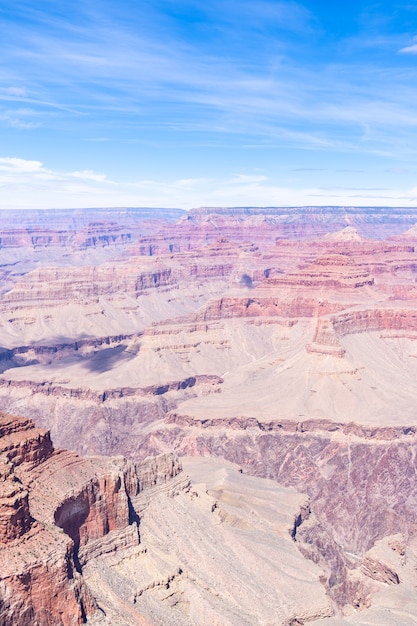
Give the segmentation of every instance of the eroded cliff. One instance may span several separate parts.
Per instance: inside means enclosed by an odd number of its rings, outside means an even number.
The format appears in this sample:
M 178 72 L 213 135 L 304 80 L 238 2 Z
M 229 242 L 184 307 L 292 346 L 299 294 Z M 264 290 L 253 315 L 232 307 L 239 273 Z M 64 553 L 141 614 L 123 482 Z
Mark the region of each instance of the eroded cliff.
M 6 626 L 22 625 L 77 625 L 83 623 L 100 609 L 83 576 L 83 567 L 92 559 L 139 544 L 138 517 L 131 500 L 145 489 L 170 479 L 180 473 L 181 467 L 171 456 L 164 456 L 139 466 L 122 458 L 82 459 L 74 453 L 53 449 L 48 432 L 37 428 L 28 420 L 0 414 L 0 459 L 1 463 L 0 528 L 1 565 L 0 570 L 0 623 Z

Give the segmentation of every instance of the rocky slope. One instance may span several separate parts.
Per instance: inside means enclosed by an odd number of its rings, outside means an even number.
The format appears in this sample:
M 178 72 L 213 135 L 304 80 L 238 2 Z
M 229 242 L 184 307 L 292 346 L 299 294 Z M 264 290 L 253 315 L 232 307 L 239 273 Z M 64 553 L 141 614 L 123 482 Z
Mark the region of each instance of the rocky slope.
M 139 545 L 138 518 L 130 498 L 160 482 L 165 482 L 179 473 L 181 469 L 172 457 L 163 457 L 138 466 L 121 458 L 82 459 L 74 453 L 53 449 L 48 431 L 34 427 L 31 421 L 2 413 L 0 417 L 0 460 L 1 464 L 0 527 L 0 623 L 4 625 L 72 625 L 84 623 L 100 609 L 82 574 L 85 564 L 107 553 Z
M 249 419 L 191 421 L 172 415 L 170 428 L 162 427 L 148 439 L 145 448 L 150 451 L 172 448 L 191 454 L 221 457 L 239 464 L 245 473 L 276 480 L 280 484 L 293 487 L 308 494 L 316 520 L 315 524 L 303 525 L 297 533 L 297 541 L 301 541 L 303 553 L 326 570 L 325 583 L 332 597 L 340 607 L 366 607 L 370 600 L 368 590 L 362 581 L 357 582 L 357 568 L 377 540 L 400 533 L 409 540 L 416 537 L 415 473 L 415 432 L 407 427 L 402 430 L 362 429 L 353 424 L 345 426 L 331 422 L 322 424 L 311 421 L 287 424 L 280 422 L 259 423 Z
M 48 432 L 35 427 L 29 420 L 0 414 L 1 493 L 0 498 L 0 623 L 4 625 L 75 625 L 84 623 L 116 626 L 121 625 L 179 624 L 189 626 L 204 623 L 231 625 L 270 623 L 292 624 L 332 616 L 336 611 L 321 582 L 323 571 L 310 560 L 305 560 L 294 541 L 296 531 L 311 513 L 308 499 L 294 490 L 244 475 L 233 465 L 193 459 L 185 460 L 186 472 L 172 455 L 164 455 L 136 464 L 121 457 L 82 458 L 71 452 L 53 449 Z M 374 571 L 378 558 L 370 554 L 363 566 Z M 381 565 L 381 576 L 395 576 L 392 570 Z

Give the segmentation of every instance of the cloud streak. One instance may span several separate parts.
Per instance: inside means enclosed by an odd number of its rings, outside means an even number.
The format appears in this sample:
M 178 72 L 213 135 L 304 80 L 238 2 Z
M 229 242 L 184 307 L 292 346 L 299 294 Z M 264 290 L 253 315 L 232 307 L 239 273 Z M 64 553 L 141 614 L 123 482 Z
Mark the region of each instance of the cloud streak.
M 413 39 L 415 43 L 412 44 L 408 46 L 402 47 L 399 51 L 400 54 L 413 54 L 411 55 L 417 54 L 417 37 L 414 37 Z
M 417 188 L 413 186 L 391 189 L 387 187 L 368 187 L 333 185 L 319 187 L 301 182 L 290 184 L 284 184 L 260 174 L 238 174 L 231 178 L 159 179 L 149 179 L 125 181 L 109 180 L 105 174 L 89 171 L 56 171 L 45 166 L 42 162 L 3 156 L 0 160 L 0 208 L 57 208 L 99 206 L 179 206 L 186 208 L 201 206 L 277 206 L 318 205 L 371 205 L 414 206 L 417 196 Z
M 277 138 L 290 145 L 333 150 L 354 145 L 361 150 L 385 149 L 394 145 L 396 150 L 401 148 L 403 130 L 417 126 L 414 110 L 416 73 L 413 67 L 399 74 L 395 67 L 380 70 L 359 59 L 348 65 L 321 60 L 314 66 L 299 62 L 287 51 L 291 41 L 284 33 L 314 30 L 314 17 L 300 4 L 292 2 L 262 2 L 256 5 L 239 2 L 240 34 L 258 33 L 259 24 L 267 30 L 264 39 L 269 42 L 273 33 L 282 45 L 279 56 L 263 42 L 256 50 L 251 62 L 236 55 L 232 45 L 228 50 L 220 45 L 210 52 L 202 42 L 180 38 L 174 18 L 162 14 L 150 15 L 145 11 L 137 29 L 128 26 L 123 2 L 120 12 L 113 10 L 104 16 L 94 2 L 89 16 L 82 11 L 78 2 L 78 21 L 74 25 L 56 16 L 48 22 L 41 36 L 28 25 L 14 24 L 5 45 L 5 58 L 13 68 L 18 85 L 4 85 L 0 99 L 38 106 L 39 124 L 49 126 L 44 111 L 49 108 L 62 112 L 59 121 L 55 117 L 53 123 L 67 129 L 89 125 L 117 129 L 140 129 L 143 125 L 175 133 L 182 131 L 193 137 L 200 132 Z M 222 33 L 221 42 L 225 40 L 225 29 L 236 28 L 236 2 L 227 2 L 222 13 L 217 2 L 196 4 L 201 13 L 208 14 Z M 40 21 L 42 14 L 34 11 L 31 19 Z M 150 37 L 146 27 L 152 19 L 153 31 Z M 16 44 L 23 36 L 26 43 L 24 48 Z M 400 50 L 411 53 L 417 44 Z

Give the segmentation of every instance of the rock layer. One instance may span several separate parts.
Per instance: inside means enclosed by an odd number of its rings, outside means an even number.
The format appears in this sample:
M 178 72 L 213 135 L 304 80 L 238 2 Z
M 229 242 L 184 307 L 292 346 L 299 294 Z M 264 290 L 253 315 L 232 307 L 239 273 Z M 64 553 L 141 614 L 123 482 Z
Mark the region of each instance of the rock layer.
M 150 455 L 168 452 L 229 460 L 261 482 L 264 477 L 309 496 L 309 505 L 295 514 L 288 536 L 297 550 L 321 568 L 321 580 L 333 611 L 341 610 L 348 621 L 357 610 L 372 618 L 373 606 L 384 607 L 378 592 L 389 587 L 390 611 L 406 588 L 412 595 L 416 532 L 414 447 L 416 435 L 417 365 L 416 211 L 411 209 L 304 207 L 293 209 L 199 209 L 182 216 L 176 223 L 123 220 L 117 212 L 67 226 L 68 233 L 57 223 L 58 239 L 48 240 L 43 230 L 25 260 L 15 260 L 24 248 L 3 248 L 0 317 L 2 335 L 0 401 L 4 409 L 20 412 L 52 431 L 58 442 L 83 454 L 125 454 L 130 461 L 78 461 L 72 453 L 55 453 L 43 430 L 16 450 L 13 430 L 4 433 L 5 466 L 0 523 L 5 543 L 20 541 L 38 531 L 39 519 L 66 538 L 74 580 L 82 587 L 84 569 L 88 569 L 95 596 L 114 598 L 107 608 L 116 620 L 137 620 L 137 607 L 142 607 L 145 621 L 157 614 L 161 624 L 174 615 L 180 624 L 196 623 L 191 597 L 204 595 L 212 583 L 190 565 L 187 575 L 175 550 L 149 517 L 148 545 L 153 545 L 152 558 L 139 543 L 135 523 L 158 506 L 150 500 L 153 469 L 147 479 L 150 488 L 138 498 L 137 462 Z M 189 502 L 191 492 L 178 487 L 173 476 L 174 503 L 156 494 L 177 520 L 199 512 Z M 127 561 L 112 550 L 117 542 L 146 572 L 135 587 L 126 571 Z M 326 618 L 318 612 L 282 612 L 280 619 L 287 624 Z M 234 511 L 220 514 L 212 500 L 215 523 L 248 524 Z M 221 622 L 220 609 L 209 595 L 203 603 L 209 623 Z M 39 485 L 48 472 L 66 487 L 47 493 Z M 115 599 L 110 573 L 118 571 L 117 583 L 130 618 Z M 223 596 L 224 619 L 245 623 Z M 183 541 L 167 510 L 163 512 L 167 527 Z M 95 559 L 108 559 L 103 577 Z M 258 609 L 268 624 L 273 620 L 265 607 Z M 38 439 L 49 452 L 40 461 Z M 65 254 L 58 254 L 60 237 L 65 238 Z M 171 550 L 169 559 L 160 557 L 165 545 Z M 198 592 L 190 583 L 199 578 Z M 94 608 L 86 594 L 85 606 Z M 33 478 L 25 479 L 27 466 Z
M 0 572 L 0 622 L 5 625 L 74 625 L 83 623 L 98 610 L 98 605 L 82 575 L 82 565 L 109 552 L 134 546 L 139 544 L 138 525 L 139 518 L 130 500 L 144 489 L 174 477 L 181 469 L 171 456 L 149 461 L 140 467 L 121 458 L 83 460 L 74 453 L 54 450 L 48 432 L 35 428 L 31 421 L 0 414 L 1 465 L 0 534 L 1 565 Z

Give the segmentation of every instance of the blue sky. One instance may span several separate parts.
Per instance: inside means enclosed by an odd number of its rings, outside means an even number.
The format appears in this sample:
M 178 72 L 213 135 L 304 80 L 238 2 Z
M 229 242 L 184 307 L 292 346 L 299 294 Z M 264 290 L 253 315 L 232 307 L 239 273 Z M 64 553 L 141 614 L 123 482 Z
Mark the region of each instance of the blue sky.
M 417 205 L 417 2 L 324 1 L 172 0 L 104 1 L 0 0 L 0 208 L 111 206 L 271 206 L 336 204 L 402 206 Z

